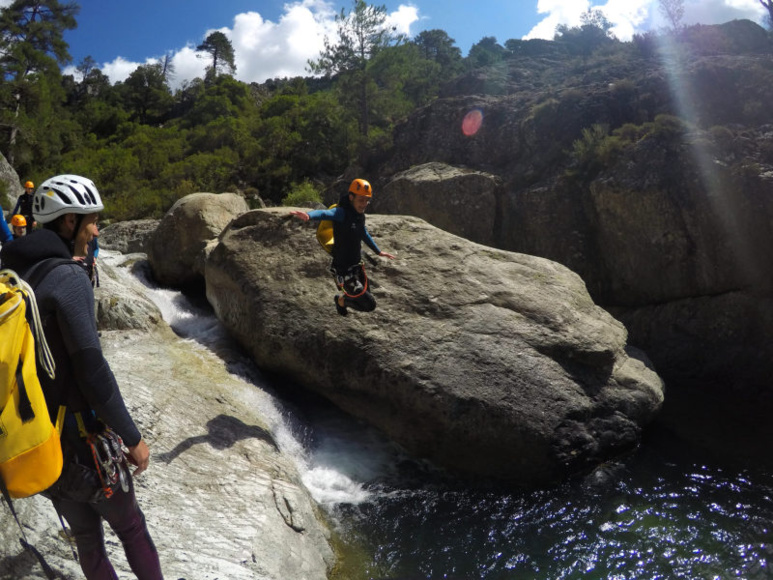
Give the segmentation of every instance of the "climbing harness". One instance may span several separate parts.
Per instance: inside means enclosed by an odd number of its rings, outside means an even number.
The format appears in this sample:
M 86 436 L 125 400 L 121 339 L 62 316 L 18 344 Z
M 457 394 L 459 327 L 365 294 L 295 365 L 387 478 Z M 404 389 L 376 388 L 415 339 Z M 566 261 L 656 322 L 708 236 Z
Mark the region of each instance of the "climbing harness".
M 330 270 L 335 278 L 338 288 L 343 291 L 346 296 L 350 298 L 356 298 L 365 294 L 368 290 L 369 285 L 367 275 L 364 268 L 364 264 L 360 263 L 350 267 L 343 274 L 339 273 L 331 264 Z
M 119 484 L 124 493 L 129 491 L 129 475 L 127 463 L 122 447 L 122 440 L 112 429 L 108 428 L 99 433 L 91 433 L 86 440 L 92 454 L 105 497 L 110 499 Z

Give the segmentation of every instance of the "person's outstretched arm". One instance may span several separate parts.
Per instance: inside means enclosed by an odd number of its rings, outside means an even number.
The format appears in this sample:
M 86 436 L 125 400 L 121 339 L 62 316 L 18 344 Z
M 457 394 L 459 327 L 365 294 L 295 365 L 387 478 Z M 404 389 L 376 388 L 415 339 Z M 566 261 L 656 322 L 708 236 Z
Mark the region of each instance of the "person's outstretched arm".
M 300 219 L 303 221 L 316 220 L 320 220 L 343 221 L 345 213 L 344 208 L 337 207 L 332 209 L 314 210 L 307 212 L 296 210 L 289 212 L 290 216 Z
M 375 254 L 381 257 L 385 257 L 389 259 L 396 259 L 396 256 L 386 252 L 382 251 L 375 242 L 366 227 L 365 227 L 363 231 L 363 240 L 366 244 Z

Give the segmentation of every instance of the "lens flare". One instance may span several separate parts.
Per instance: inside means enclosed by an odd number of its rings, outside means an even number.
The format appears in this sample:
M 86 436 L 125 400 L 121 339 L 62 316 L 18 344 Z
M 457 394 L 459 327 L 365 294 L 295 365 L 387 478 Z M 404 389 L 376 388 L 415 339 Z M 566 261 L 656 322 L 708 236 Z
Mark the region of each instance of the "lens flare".
M 464 135 L 469 137 L 475 135 L 480 128 L 483 120 L 483 113 L 478 109 L 473 109 L 466 114 L 462 123 L 462 131 Z

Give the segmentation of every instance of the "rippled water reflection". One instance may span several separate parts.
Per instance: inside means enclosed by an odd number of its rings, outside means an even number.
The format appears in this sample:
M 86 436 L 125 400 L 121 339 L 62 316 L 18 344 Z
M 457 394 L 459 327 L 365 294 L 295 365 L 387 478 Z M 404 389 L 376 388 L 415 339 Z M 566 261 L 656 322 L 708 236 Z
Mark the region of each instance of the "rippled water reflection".
M 773 478 L 770 473 L 730 471 L 689 462 L 689 457 L 665 456 L 662 451 L 645 446 L 623 462 L 607 466 L 581 480 L 569 482 L 555 489 L 525 492 L 488 489 L 475 491 L 440 482 L 416 487 L 379 485 L 371 503 L 336 507 L 333 512 L 346 538 L 354 538 L 350 545 L 373 557 L 348 557 L 345 578 L 556 579 L 772 578 L 768 563 L 773 556 L 769 535 L 773 514 Z

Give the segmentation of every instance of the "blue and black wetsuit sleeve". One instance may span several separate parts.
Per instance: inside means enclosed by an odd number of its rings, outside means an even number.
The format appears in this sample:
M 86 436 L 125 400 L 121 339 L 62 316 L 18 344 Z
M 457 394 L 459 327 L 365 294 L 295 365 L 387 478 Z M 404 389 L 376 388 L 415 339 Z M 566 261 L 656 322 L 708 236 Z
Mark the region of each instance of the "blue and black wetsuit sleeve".
M 373 239 L 368 230 L 367 227 L 363 226 L 363 230 L 362 239 L 371 250 L 378 256 L 381 252 L 381 251 Z
M 311 220 L 319 221 L 326 220 L 340 222 L 344 221 L 345 211 L 342 207 L 336 207 L 336 208 L 321 210 L 314 210 L 307 212 Z

